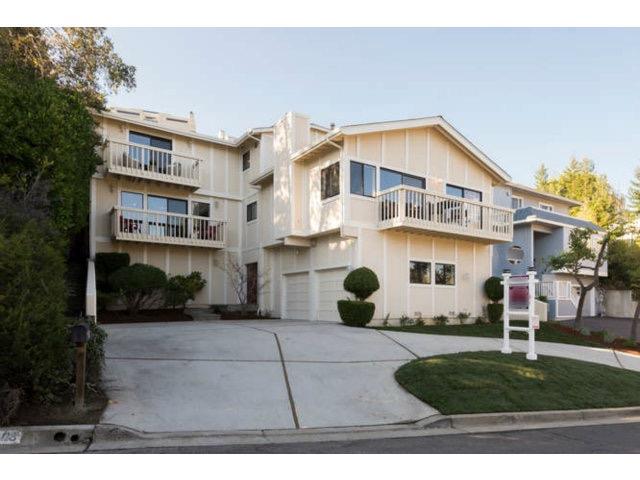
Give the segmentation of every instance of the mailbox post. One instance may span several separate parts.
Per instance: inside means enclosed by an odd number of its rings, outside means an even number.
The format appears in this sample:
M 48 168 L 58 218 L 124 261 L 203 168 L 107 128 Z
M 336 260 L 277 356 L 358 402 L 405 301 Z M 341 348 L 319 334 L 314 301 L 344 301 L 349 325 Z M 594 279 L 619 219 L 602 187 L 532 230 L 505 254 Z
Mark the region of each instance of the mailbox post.
M 90 337 L 90 330 L 88 324 L 84 323 L 79 323 L 71 327 L 71 332 L 72 340 L 76 346 L 75 365 L 76 369 L 75 392 L 75 399 L 74 404 L 76 409 L 84 409 L 85 391 L 86 369 L 86 344 Z

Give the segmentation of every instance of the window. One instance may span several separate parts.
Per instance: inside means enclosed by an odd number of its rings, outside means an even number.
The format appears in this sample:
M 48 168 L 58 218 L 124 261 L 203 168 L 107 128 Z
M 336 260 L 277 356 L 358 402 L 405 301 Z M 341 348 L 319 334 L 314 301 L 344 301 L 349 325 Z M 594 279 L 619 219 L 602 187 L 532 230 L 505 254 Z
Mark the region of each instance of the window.
M 448 184 L 446 186 L 446 192 L 448 195 L 477 201 L 482 202 L 482 192 L 475 190 L 457 186 Z
M 340 181 L 339 177 L 340 167 L 339 163 L 337 162 L 321 170 L 321 198 L 322 200 L 336 196 L 340 193 Z
M 128 208 L 143 209 L 143 194 L 123 191 L 121 193 L 121 206 Z
M 427 262 L 411 261 L 410 264 L 410 284 L 431 284 L 431 263 Z
M 435 265 L 435 285 L 455 285 L 455 265 L 451 264 L 437 263 Z
M 539 203 L 539 208 L 546 211 L 553 212 L 553 210 L 554 210 L 552 205 L 543 203 Z
M 148 210 L 160 212 L 164 212 L 175 213 L 185 215 L 188 213 L 187 202 L 186 200 L 176 199 L 172 198 L 148 195 L 147 200 L 148 206 Z
M 371 165 L 364 164 L 357 162 L 351 162 L 350 171 L 351 193 L 364 196 L 373 197 L 375 193 L 376 173 L 376 168 Z
M 210 207 L 209 203 L 202 202 L 192 201 L 192 214 L 196 216 L 205 217 L 209 217 L 210 215 Z
M 166 213 L 168 214 L 147 214 L 149 234 L 157 236 L 179 237 L 183 238 L 188 236 L 188 220 L 185 216 L 188 212 L 188 202 L 185 200 L 151 195 L 147 195 L 147 207 L 149 211 Z M 178 215 L 169 215 L 173 213 Z
M 424 178 L 387 169 L 381 167 L 380 172 L 380 189 L 385 190 L 400 185 L 406 185 L 424 189 L 426 184 L 426 182 Z
M 131 131 L 129 134 L 129 142 L 134 143 L 141 145 L 168 150 L 172 150 L 172 140 Z
M 521 197 L 513 196 L 512 195 L 511 202 L 511 208 L 515 209 L 519 209 L 523 207 L 523 200 Z
M 248 204 L 246 208 L 246 221 L 249 222 L 257 219 L 257 202 L 253 202 L 249 204 Z
M 248 170 L 250 167 L 250 151 L 246 151 L 242 156 L 242 167 L 243 171 Z

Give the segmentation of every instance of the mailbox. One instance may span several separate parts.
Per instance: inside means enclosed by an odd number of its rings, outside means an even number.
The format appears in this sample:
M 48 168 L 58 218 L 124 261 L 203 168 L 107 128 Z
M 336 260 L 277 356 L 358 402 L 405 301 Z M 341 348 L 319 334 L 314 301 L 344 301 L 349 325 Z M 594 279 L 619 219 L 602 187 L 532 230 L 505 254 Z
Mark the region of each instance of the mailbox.
M 89 340 L 90 336 L 90 332 L 89 325 L 85 323 L 79 323 L 71 327 L 71 332 L 72 342 L 77 344 L 80 343 L 85 343 Z

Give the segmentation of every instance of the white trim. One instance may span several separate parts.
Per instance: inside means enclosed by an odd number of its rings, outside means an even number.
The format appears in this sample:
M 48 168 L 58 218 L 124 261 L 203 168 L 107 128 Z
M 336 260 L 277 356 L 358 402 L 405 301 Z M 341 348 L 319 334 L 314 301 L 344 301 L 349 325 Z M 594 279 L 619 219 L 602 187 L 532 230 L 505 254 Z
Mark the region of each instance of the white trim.
M 548 203 L 543 202 L 539 202 L 538 205 L 538 207 L 542 210 L 554 213 L 554 206 Z

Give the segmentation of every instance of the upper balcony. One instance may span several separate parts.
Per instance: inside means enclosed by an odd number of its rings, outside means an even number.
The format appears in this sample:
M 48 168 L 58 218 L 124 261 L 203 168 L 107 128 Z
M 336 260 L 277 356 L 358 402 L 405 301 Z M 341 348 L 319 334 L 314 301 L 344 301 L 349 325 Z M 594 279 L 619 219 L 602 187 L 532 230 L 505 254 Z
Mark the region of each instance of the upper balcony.
M 111 229 L 112 237 L 116 240 L 124 240 L 140 242 L 215 248 L 224 248 L 226 235 L 226 221 L 191 215 L 143 210 L 116 206 L 111 212 Z
M 200 160 L 196 158 L 164 149 L 141 145 L 129 142 L 124 142 L 109 140 L 104 151 L 104 159 L 107 171 L 116 174 L 145 179 L 164 182 L 189 187 L 196 189 L 201 187 L 200 170 Z
M 513 210 L 467 199 L 435 193 L 409 186 L 402 185 L 380 192 L 377 197 L 378 209 L 378 225 L 380 229 L 394 229 L 458 237 L 494 243 L 513 241 Z

